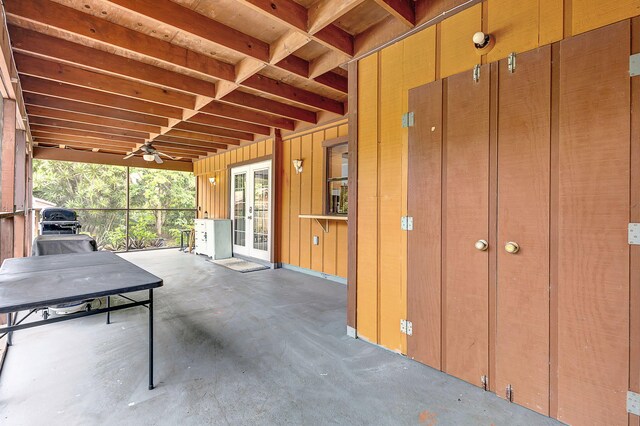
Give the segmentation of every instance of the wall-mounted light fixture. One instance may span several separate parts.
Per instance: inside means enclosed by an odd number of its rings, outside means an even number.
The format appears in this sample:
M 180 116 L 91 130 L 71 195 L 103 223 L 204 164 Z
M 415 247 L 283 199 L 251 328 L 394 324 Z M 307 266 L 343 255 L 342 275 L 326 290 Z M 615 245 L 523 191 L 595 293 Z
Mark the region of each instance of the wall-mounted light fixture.
M 209 177 L 209 181 L 211 185 L 216 186 L 216 178 L 214 177 Z
M 303 169 L 302 163 L 303 165 L 303 160 L 301 159 L 295 159 L 293 160 L 292 160 L 294 168 L 296 172 L 296 174 L 298 174 L 302 173 Z
M 488 53 L 495 45 L 495 38 L 490 34 L 486 34 L 480 31 L 481 32 L 476 32 L 473 36 L 472 40 L 475 48 L 478 54 L 483 55 Z

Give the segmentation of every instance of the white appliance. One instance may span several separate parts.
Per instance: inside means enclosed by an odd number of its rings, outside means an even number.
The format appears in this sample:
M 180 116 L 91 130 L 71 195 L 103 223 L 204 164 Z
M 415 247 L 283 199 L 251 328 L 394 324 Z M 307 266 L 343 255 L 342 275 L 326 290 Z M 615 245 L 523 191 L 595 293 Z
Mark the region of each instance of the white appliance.
M 225 219 L 195 219 L 195 254 L 203 254 L 214 259 L 223 259 L 232 257 L 231 234 L 231 220 Z

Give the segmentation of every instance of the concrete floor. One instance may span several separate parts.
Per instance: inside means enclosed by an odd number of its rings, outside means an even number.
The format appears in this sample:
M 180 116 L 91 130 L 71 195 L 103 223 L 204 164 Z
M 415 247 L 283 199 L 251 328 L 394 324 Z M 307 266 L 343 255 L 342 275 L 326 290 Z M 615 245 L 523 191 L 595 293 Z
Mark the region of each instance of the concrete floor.
M 560 424 L 447 375 L 383 349 L 345 335 L 346 286 L 286 270 L 271 270 L 242 274 L 213 264 L 200 257 L 171 250 L 125 254 L 125 258 L 163 278 L 166 285 L 155 292 L 156 390 L 147 391 L 147 313 L 144 307 L 115 312 L 112 325 L 105 325 L 103 315 L 17 332 L 0 378 L 0 425 L 72 425 L 89 424 L 130 425 L 277 424 L 308 425 L 324 424 L 375 425 L 551 425 Z

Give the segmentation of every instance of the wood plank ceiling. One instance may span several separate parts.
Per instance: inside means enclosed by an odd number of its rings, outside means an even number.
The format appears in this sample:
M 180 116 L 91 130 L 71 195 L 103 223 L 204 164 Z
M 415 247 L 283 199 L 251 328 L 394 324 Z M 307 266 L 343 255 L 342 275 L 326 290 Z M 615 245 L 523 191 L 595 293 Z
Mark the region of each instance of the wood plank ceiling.
M 341 67 L 356 55 L 359 37 L 371 39 L 371 31 L 391 19 L 408 31 L 416 24 L 414 0 L 49 0 L 5 0 L 4 5 L 12 47 L 34 145 L 124 155 L 151 140 L 155 148 L 184 162 L 273 134 L 273 128 L 291 131 L 340 117 L 347 112 L 347 72 Z

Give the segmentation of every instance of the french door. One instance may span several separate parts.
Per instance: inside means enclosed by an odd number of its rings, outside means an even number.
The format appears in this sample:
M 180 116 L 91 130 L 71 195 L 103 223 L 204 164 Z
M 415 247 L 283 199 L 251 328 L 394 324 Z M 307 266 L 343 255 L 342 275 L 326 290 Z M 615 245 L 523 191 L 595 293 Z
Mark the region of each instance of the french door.
M 233 253 L 270 261 L 271 231 L 271 161 L 266 161 L 234 168 L 231 171 L 231 217 L 233 225 Z

